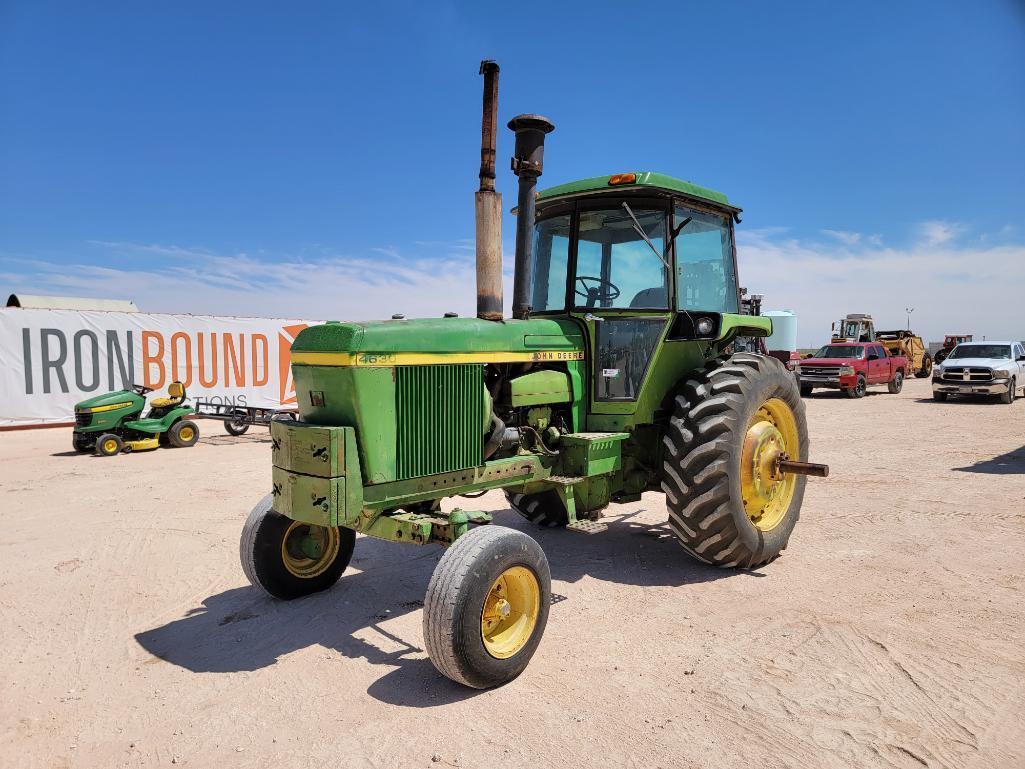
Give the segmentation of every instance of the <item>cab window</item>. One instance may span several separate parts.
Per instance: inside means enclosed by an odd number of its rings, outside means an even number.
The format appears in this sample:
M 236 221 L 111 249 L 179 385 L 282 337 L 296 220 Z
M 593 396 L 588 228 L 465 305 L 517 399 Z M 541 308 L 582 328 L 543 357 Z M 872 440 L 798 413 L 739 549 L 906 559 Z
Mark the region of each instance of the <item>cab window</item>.
M 596 308 L 668 309 L 669 277 L 665 259 L 665 229 L 666 211 L 659 209 L 621 206 L 580 212 L 575 280 L 572 287 L 575 307 L 589 309 Z M 638 225 L 650 244 L 638 232 Z
M 675 235 L 677 294 L 677 308 L 681 310 L 698 310 L 738 313 L 738 297 L 733 252 L 732 232 L 727 218 L 677 205 L 675 209 L 673 226 Z
M 533 251 L 532 289 L 531 304 L 533 312 L 560 311 L 565 310 L 571 219 L 569 214 L 553 217 L 538 222 L 536 227 Z

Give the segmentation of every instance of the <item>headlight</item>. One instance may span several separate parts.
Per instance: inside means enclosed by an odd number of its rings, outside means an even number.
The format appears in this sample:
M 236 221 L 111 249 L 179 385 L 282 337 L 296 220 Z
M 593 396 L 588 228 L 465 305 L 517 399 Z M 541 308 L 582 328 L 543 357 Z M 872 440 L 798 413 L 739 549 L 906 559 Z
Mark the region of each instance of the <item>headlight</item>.
M 932 374 L 933 378 L 942 378 L 943 370 L 942 366 L 938 367 L 933 367 Z
M 856 372 L 852 365 L 842 365 L 839 370 L 839 374 L 842 376 L 847 376 L 852 375 Z
M 696 328 L 699 335 L 706 336 L 712 333 L 714 325 L 711 319 L 706 317 L 701 317 L 696 324 Z
M 1002 370 L 994 370 L 992 374 L 993 379 L 1010 379 L 1010 372 Z

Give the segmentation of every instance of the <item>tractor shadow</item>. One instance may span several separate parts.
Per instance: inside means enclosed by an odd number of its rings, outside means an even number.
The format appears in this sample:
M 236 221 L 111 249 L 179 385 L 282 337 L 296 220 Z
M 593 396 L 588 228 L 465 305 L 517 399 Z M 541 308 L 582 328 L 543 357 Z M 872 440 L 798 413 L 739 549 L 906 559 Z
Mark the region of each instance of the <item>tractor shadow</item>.
M 1025 474 L 1025 446 L 991 458 L 987 460 L 980 461 L 968 466 L 952 468 L 954 471 L 987 474 Z
M 333 589 L 291 602 L 276 601 L 252 586 L 234 588 L 209 596 L 179 619 L 135 635 L 136 642 L 154 656 L 195 673 L 227 673 L 258 670 L 274 665 L 280 657 L 317 644 L 347 657 L 392 669 L 369 686 L 367 693 L 380 701 L 407 707 L 434 707 L 474 697 L 481 692 L 455 684 L 438 674 L 420 646 L 419 632 L 414 639 L 400 637 L 387 626 L 389 620 L 420 611 L 431 575 L 444 550 L 435 546 L 416 550 L 367 537 L 358 538 L 352 564 L 359 571 L 348 572 Z M 585 576 L 621 584 L 647 586 L 686 586 L 719 579 L 761 576 L 758 572 L 715 569 L 690 559 L 676 542 L 667 525 L 634 522 L 643 510 L 609 518 L 609 531 L 593 537 L 557 529 L 537 529 L 509 510 L 496 513 L 496 524 L 525 531 L 536 539 L 547 554 L 554 582 L 573 583 Z M 553 605 L 573 598 L 553 594 Z

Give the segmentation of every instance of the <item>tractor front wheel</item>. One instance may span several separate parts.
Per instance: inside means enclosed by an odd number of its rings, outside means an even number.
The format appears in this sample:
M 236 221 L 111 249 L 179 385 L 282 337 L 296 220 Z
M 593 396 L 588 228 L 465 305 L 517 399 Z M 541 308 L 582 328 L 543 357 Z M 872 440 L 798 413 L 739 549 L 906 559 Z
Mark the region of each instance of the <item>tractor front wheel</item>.
M 808 436 L 804 405 L 792 374 L 775 358 L 739 353 L 715 363 L 688 379 L 675 399 L 674 410 L 664 441 L 663 489 L 666 494 L 669 523 L 684 549 L 698 560 L 721 567 L 757 567 L 775 559 L 782 552 L 799 517 L 807 477 L 779 472 L 778 463 L 785 458 L 805 462 L 808 457 Z
M 121 452 L 123 446 L 123 442 L 121 438 L 114 433 L 103 434 L 97 439 L 96 446 L 96 453 L 101 456 L 113 456 Z
M 199 429 L 195 422 L 188 420 L 181 420 L 174 423 L 168 431 L 168 440 L 171 446 L 179 448 L 191 447 L 199 440 Z
M 325 590 L 333 586 L 341 576 L 351 559 L 355 541 L 355 532 L 348 528 L 319 526 L 295 521 L 272 510 L 272 495 L 267 495 L 254 508 L 244 526 L 240 540 L 240 558 L 243 571 L 252 584 L 261 588 L 275 598 L 289 600 Z
M 506 527 L 487 526 L 474 529 L 462 536 L 444 553 L 435 570 L 426 593 L 423 618 L 424 639 L 430 659 L 439 672 L 456 682 L 479 689 L 497 686 L 512 680 L 526 668 L 540 641 L 546 625 L 551 601 L 551 579 L 547 560 L 540 546 L 526 534 Z

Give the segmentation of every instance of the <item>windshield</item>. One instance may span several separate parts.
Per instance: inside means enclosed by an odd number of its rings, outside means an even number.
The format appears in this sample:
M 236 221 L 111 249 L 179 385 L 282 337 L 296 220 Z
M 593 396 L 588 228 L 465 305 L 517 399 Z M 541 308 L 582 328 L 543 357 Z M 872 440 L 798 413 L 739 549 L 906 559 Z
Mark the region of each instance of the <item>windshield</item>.
M 669 292 L 667 268 L 658 254 L 665 251 L 665 210 L 631 207 L 629 211 L 621 206 L 580 212 L 575 280 L 573 285 L 574 305 L 585 308 L 620 308 L 667 309 Z M 650 243 L 650 247 L 637 229 L 638 225 Z
M 820 348 L 812 357 L 817 358 L 834 358 L 859 359 L 862 357 L 863 347 L 854 345 L 827 345 Z
M 1011 356 L 1011 349 L 1009 345 L 995 344 L 960 344 L 948 355 L 948 360 L 959 359 L 981 358 L 988 359 L 1009 359 Z

